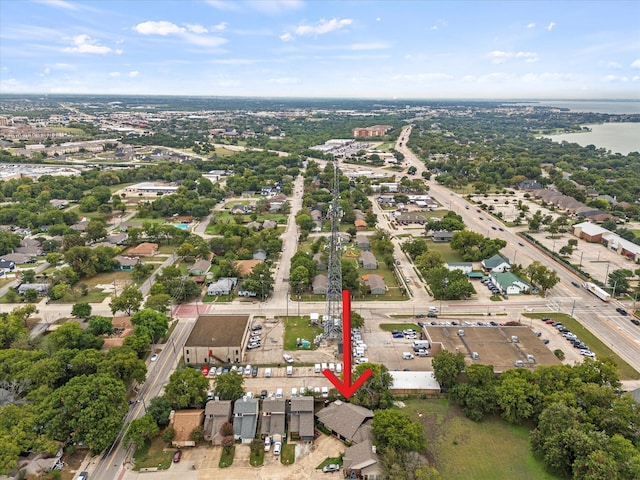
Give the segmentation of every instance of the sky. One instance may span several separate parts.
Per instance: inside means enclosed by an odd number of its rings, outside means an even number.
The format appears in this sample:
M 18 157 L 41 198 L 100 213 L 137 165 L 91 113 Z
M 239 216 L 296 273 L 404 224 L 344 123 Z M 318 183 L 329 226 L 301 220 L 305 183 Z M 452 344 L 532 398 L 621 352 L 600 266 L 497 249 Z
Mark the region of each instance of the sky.
M 156 0 L 100 1 L 49 0 L 0 0 L 0 93 L 145 94 L 226 96 L 457 99 L 640 99 L 640 1 L 526 1 L 488 2 L 478 1 L 232 0 L 171 1 Z

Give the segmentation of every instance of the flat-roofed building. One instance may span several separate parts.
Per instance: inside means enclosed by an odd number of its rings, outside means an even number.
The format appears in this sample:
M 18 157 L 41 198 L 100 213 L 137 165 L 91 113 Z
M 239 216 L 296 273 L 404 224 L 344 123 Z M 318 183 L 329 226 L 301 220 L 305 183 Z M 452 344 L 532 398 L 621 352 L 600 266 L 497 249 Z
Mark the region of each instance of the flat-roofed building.
M 200 315 L 183 348 L 183 357 L 186 364 L 242 363 L 244 351 L 250 337 L 248 325 L 249 321 L 249 315 Z

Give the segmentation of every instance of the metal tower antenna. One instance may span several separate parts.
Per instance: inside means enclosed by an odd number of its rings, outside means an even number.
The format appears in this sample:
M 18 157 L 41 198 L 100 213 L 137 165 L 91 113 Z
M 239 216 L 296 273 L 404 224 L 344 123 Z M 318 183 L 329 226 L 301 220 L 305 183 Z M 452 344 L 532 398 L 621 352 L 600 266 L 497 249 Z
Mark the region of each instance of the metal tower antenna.
M 329 244 L 328 275 L 327 294 L 326 293 L 327 307 L 324 322 L 324 336 L 326 339 L 333 338 L 340 338 L 342 331 L 342 283 L 341 260 L 341 249 L 339 233 L 339 220 L 341 215 L 339 201 L 339 173 L 337 159 L 334 163 L 333 200 L 331 204 L 329 213 L 331 221 L 331 232 Z

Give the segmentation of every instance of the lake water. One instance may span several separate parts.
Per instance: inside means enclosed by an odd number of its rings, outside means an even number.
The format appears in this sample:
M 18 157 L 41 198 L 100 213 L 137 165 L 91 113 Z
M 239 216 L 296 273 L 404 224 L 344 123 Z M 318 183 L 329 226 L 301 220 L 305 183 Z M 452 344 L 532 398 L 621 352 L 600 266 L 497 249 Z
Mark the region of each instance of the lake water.
M 514 103 L 514 105 L 527 106 L 540 106 L 564 108 L 568 109 L 573 112 L 588 112 L 608 114 L 640 114 L 640 100 L 547 100 L 533 100 L 526 102 Z
M 560 142 L 565 141 L 578 144 L 582 146 L 594 145 L 598 148 L 604 148 L 614 153 L 619 153 L 625 155 L 631 152 L 640 152 L 640 123 L 604 123 L 606 124 L 587 125 L 592 130 L 588 132 L 554 135 L 545 136 L 555 141 Z

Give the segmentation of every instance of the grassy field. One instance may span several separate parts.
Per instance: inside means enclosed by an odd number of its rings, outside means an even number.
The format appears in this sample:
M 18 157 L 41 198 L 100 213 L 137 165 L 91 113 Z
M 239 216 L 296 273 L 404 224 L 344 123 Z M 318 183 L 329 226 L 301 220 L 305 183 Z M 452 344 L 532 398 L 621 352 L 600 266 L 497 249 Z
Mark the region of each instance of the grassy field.
M 295 461 L 295 444 L 289 443 L 284 443 L 282 447 L 280 458 L 281 463 L 287 465 L 293 464 Z
M 390 332 L 393 330 L 399 330 L 412 329 L 420 332 L 420 328 L 417 324 L 411 323 L 386 323 L 379 325 L 382 330 Z
M 529 318 L 538 319 L 545 317 L 549 317 L 555 321 L 560 322 L 579 337 L 584 343 L 588 345 L 591 351 L 595 353 L 598 359 L 610 358 L 617 366 L 618 374 L 621 380 L 636 380 L 640 379 L 640 373 L 635 370 L 588 330 L 584 327 L 576 320 L 566 314 L 554 313 L 548 313 L 546 314 L 529 314 L 523 315 Z M 569 344 L 567 348 L 571 348 Z
M 154 437 L 151 441 L 147 441 L 142 445 L 137 448 L 134 454 L 135 465 L 134 470 L 139 470 L 142 468 L 147 468 L 156 467 L 160 469 L 168 469 L 172 462 L 174 451 L 164 451 L 165 444 L 160 437 Z
M 546 472 L 541 462 L 532 455 L 528 438 L 529 431 L 527 427 L 509 425 L 498 417 L 489 418 L 479 423 L 467 419 L 456 405 L 450 405 L 447 399 L 423 400 L 412 399 L 405 402 L 406 406 L 403 410 L 413 419 L 422 423 L 427 439 L 427 450 L 428 456 L 440 473 L 443 479 L 452 480 L 513 480 L 555 480 L 560 478 Z
M 323 462 L 316 467 L 316 469 L 321 469 L 327 465 L 331 464 L 335 464 L 342 465 L 343 463 L 343 458 L 341 457 L 327 457 Z
M 235 452 L 235 446 L 232 446 L 228 453 L 223 449 L 221 457 L 219 463 L 219 467 L 221 468 L 225 468 L 231 466 L 233 463 Z
M 299 338 L 308 340 L 311 344 L 311 349 L 315 349 L 314 338 L 323 331 L 321 327 L 312 325 L 310 323 L 309 317 L 305 316 L 300 317 L 287 317 L 285 321 L 284 350 L 296 350 L 301 349 L 296 344 L 296 339 Z
M 429 249 L 432 250 L 438 251 L 442 254 L 443 258 L 446 263 L 456 263 L 464 261 L 462 257 L 458 253 L 451 249 L 450 243 L 446 242 L 434 242 L 428 239 L 426 242 Z

